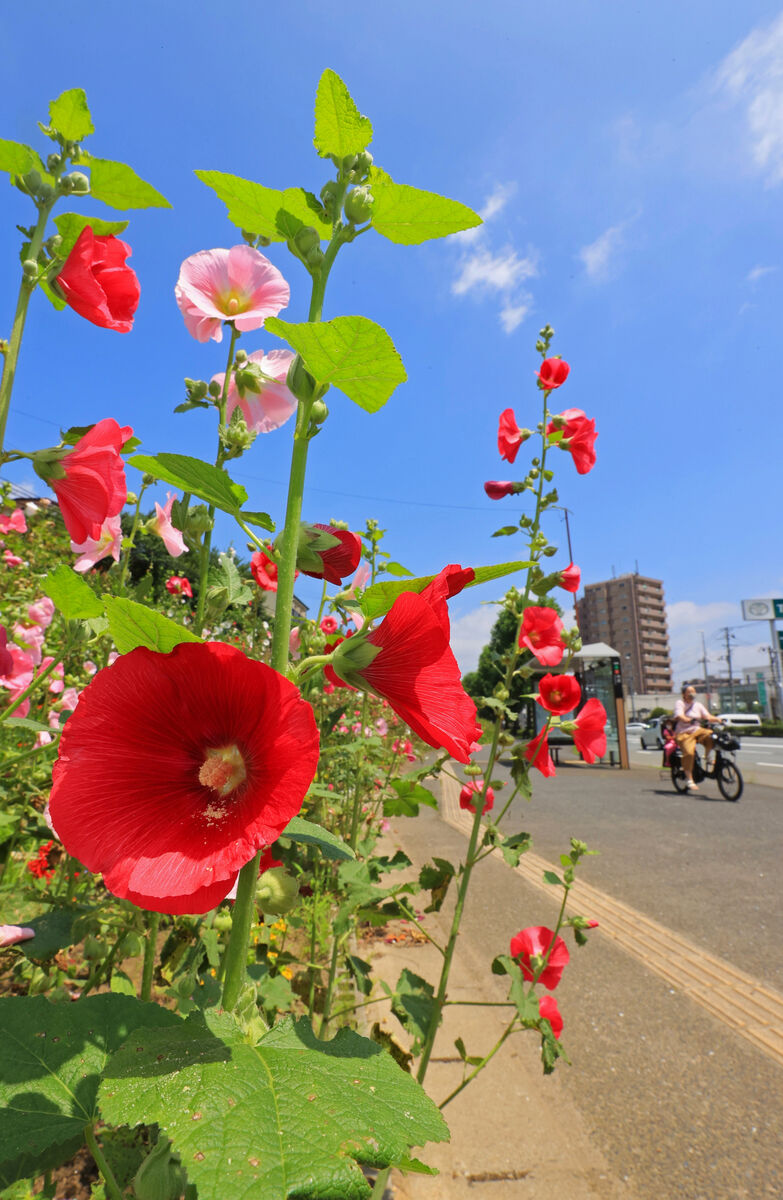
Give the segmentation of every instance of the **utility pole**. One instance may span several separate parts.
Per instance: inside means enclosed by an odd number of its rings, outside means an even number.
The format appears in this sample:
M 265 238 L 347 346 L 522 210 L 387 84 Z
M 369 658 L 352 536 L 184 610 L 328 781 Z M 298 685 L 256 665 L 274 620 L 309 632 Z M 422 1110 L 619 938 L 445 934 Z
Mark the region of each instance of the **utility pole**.
M 703 669 L 703 675 L 707 700 L 707 707 L 710 707 L 711 699 L 711 693 L 709 685 L 708 666 L 704 631 L 701 631 L 702 653 L 702 657 L 701 661 Z
M 726 655 L 728 664 L 729 678 L 729 683 L 731 698 L 732 712 L 736 712 L 736 703 L 734 682 L 732 670 L 730 640 L 731 634 L 729 626 L 724 628 L 726 647 Z

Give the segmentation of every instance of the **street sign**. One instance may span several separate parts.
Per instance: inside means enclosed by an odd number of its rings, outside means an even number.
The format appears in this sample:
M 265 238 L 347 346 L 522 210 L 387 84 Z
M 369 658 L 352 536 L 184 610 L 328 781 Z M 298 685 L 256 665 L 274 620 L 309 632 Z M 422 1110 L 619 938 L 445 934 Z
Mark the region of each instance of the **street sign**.
M 783 619 L 783 598 L 754 598 L 741 601 L 744 620 L 768 620 Z
M 783 630 L 778 630 L 777 632 L 778 644 L 780 651 L 783 652 Z

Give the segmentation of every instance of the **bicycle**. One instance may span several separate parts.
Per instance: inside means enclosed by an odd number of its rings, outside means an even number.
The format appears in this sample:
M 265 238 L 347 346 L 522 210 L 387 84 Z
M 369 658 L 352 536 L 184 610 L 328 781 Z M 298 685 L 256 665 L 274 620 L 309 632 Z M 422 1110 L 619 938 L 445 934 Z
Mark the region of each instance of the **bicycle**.
M 697 785 L 706 778 L 716 780 L 721 793 L 726 800 L 738 801 L 745 785 L 740 771 L 736 764 L 734 753 L 740 746 L 740 740 L 725 727 L 713 730 L 714 758 L 711 769 L 707 770 L 698 746 L 694 753 L 693 780 Z M 677 792 L 684 793 L 688 790 L 688 781 L 682 766 L 682 752 L 678 745 L 670 754 L 670 766 L 672 783 Z

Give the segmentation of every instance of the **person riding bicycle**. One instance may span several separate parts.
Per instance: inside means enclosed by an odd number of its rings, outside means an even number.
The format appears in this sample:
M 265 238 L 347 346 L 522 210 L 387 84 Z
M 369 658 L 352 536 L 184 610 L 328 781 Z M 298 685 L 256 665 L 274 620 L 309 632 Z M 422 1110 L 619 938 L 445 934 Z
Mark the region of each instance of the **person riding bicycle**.
M 702 728 L 701 721 L 716 723 L 713 716 L 696 698 L 695 689 L 690 685 L 683 685 L 681 699 L 676 702 L 674 711 L 675 723 L 675 740 L 682 750 L 682 765 L 686 778 L 688 791 L 699 791 L 698 785 L 693 781 L 694 750 L 697 742 L 702 743 L 708 756 L 713 747 L 713 741 L 710 730 Z

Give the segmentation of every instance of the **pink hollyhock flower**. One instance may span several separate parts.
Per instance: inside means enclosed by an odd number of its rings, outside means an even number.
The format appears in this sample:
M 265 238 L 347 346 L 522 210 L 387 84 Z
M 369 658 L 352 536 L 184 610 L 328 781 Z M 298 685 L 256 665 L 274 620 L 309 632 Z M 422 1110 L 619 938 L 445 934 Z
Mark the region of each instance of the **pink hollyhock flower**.
M 555 766 L 550 754 L 548 744 L 548 729 L 544 728 L 538 735 L 528 742 L 524 752 L 525 759 L 546 777 L 553 777 L 556 773 Z
M 540 679 L 538 701 L 548 712 L 562 716 L 575 709 L 581 697 L 581 687 L 575 676 L 567 674 L 554 675 L 546 674 Z
M 74 711 L 78 703 L 80 694 L 75 687 L 69 687 L 63 691 L 58 703 L 61 710 L 67 710 Z
M 570 957 L 566 943 L 550 929 L 546 927 L 529 927 L 521 931 L 512 938 L 510 944 L 510 955 L 518 962 L 526 981 L 534 980 L 536 969 L 532 963 L 533 957 L 543 959 L 551 948 L 545 967 L 536 980 L 552 992 L 558 985 L 564 969 Z
M 73 566 L 77 572 L 83 573 L 89 570 L 106 557 L 111 557 L 115 562 L 119 561 L 122 541 L 121 519 L 119 514 L 107 519 L 101 527 L 99 536 L 95 538 L 87 538 L 81 544 L 71 541 L 71 550 L 78 556 Z
M 11 702 L 16 701 L 20 694 L 26 690 L 33 681 L 35 666 L 33 659 L 30 655 L 16 645 L 12 644 L 3 648 L 5 652 L 3 657 L 6 665 L 9 657 L 11 661 L 11 667 L 0 675 L 0 686 L 5 688 L 11 693 L 10 698 Z M 30 706 L 29 700 L 25 700 L 16 711 L 16 715 L 20 717 L 27 716 Z
M 320 628 L 323 633 L 330 636 L 336 633 L 339 627 L 336 618 L 330 615 L 325 617 L 324 617 L 320 623 Z
M 560 574 L 557 586 L 559 586 L 565 590 L 572 593 L 576 593 L 580 587 L 581 573 L 580 568 L 571 562 Z
M 48 596 L 43 598 L 28 606 L 27 612 L 30 620 L 45 629 L 51 624 L 55 611 L 55 606 L 53 601 Z
M 558 443 L 561 449 L 571 452 L 576 469 L 579 474 L 587 474 L 595 464 L 596 460 L 594 445 L 597 435 L 594 420 L 587 418 L 583 410 L 573 408 L 564 411 L 553 418 L 547 426 L 547 435 L 561 429 L 562 436 Z
M 299 626 L 293 626 L 289 635 L 289 652 L 293 657 L 298 657 L 300 653 L 301 641 L 301 632 Z
M 553 1034 L 556 1039 L 560 1038 L 564 1025 L 563 1019 L 561 1015 L 555 997 L 546 995 L 539 998 L 539 1016 L 543 1019 L 548 1021 L 552 1029 Z
M 48 689 L 50 693 L 57 695 L 61 694 L 64 690 L 64 666 L 61 661 L 54 669 L 50 678 Z M 49 666 L 53 660 L 51 657 L 45 657 L 42 662 L 40 667 L 39 674 Z
M 530 430 L 519 428 L 512 408 L 508 408 L 502 412 L 499 419 L 498 438 L 498 448 L 501 457 L 511 463 L 515 461 L 519 448 L 530 435 Z
M 358 567 L 347 591 L 346 595 L 353 596 L 357 590 L 363 589 L 371 578 L 371 571 L 370 566 L 366 563 L 361 563 Z
M 280 272 L 261 252 L 241 243 L 228 250 L 222 248 L 198 252 L 183 261 L 175 291 L 176 299 L 188 330 L 199 342 L 211 339 L 220 342 L 223 336 L 222 323 L 230 320 L 238 331 L 244 332 L 261 328 L 267 317 L 276 315 L 289 304 L 290 288 Z
M 361 722 L 357 722 L 351 725 L 351 732 L 356 735 L 361 734 L 362 730 Z
M 13 635 L 16 642 L 25 645 L 35 665 L 40 665 L 42 658 L 42 651 L 45 635 L 44 629 L 39 625 L 25 626 L 17 622 L 13 627 Z
M 91 676 L 97 672 L 97 665 L 91 660 L 85 660 L 83 667 L 86 673 Z
M 577 749 L 588 764 L 593 763 L 606 753 L 607 743 L 605 729 L 607 718 L 606 711 L 599 700 L 592 698 L 585 703 L 574 721 L 566 726 L 571 732 Z
M 7 566 L 12 567 L 18 567 L 23 565 L 24 560 L 18 556 L 14 555 L 11 551 L 6 549 L 3 553 L 3 559 Z
M 27 525 L 24 513 L 19 508 L 15 508 L 11 515 L 0 514 L 0 533 L 5 534 L 12 532 L 17 532 L 23 535 L 27 530 Z
M 178 595 L 192 598 L 193 594 L 190 582 L 187 577 L 181 576 L 171 576 L 165 583 L 165 587 L 168 592 L 173 595 Z
M 305 575 L 314 578 L 322 578 L 335 585 L 341 584 L 343 579 L 357 568 L 362 552 L 362 543 L 359 534 L 332 526 L 320 524 L 311 525 L 303 524 L 301 528 L 297 562 Z
M 100 539 L 103 523 L 109 518 L 117 516 L 126 502 L 127 490 L 124 465 L 120 451 L 132 435 L 131 427 L 120 427 L 115 420 L 108 418 L 97 423 L 67 452 L 54 465 L 65 473 L 58 478 L 54 477 L 53 464 L 47 460 L 35 466 L 56 493 L 65 524 L 73 542 L 79 545 L 89 539 Z
M 510 481 L 488 481 L 484 483 L 484 490 L 488 497 L 493 500 L 498 500 L 513 494 L 515 489 L 515 484 Z
M 388 724 L 384 718 L 381 717 L 375 720 L 375 728 L 381 737 L 385 737 L 388 733 Z
M 259 849 L 275 842 L 302 804 L 318 765 L 319 741 L 312 709 L 284 676 L 225 643 L 180 643 L 167 655 L 139 648 L 120 656 L 111 668 L 100 671 L 82 692 L 77 709 L 65 724 L 53 773 L 50 817 L 67 851 L 91 870 L 102 873 L 108 890 L 142 907 L 174 914 L 209 912 L 232 888 L 239 870 Z
M 45 731 L 39 731 L 36 737 L 34 745 L 36 749 L 52 743 L 52 735 Z
M 56 283 L 69 306 L 82 317 L 101 327 L 127 333 L 131 330 L 140 295 L 139 281 L 134 271 L 125 264 L 132 251 L 126 243 L 111 235 L 103 236 L 95 235 L 90 226 L 86 226 L 80 234 L 63 266 L 56 277 Z
M 167 498 L 165 506 L 161 506 L 156 500 L 155 505 L 156 515 L 148 523 L 147 527 L 160 536 L 169 555 L 173 557 L 177 557 L 186 552 L 187 548 L 180 530 L 176 529 L 172 523 L 171 518 L 173 504 L 176 498 L 175 494 L 167 492 Z
M 472 779 L 462 787 L 459 796 L 459 805 L 461 809 L 476 813 L 476 797 L 480 795 L 484 788 L 484 779 Z M 490 811 L 494 805 L 494 790 L 489 786 L 485 795 L 482 813 Z
M 256 364 L 267 378 L 253 381 L 258 385 L 258 391 L 245 388 L 244 395 L 240 395 L 236 380 L 236 374 L 232 374 L 227 397 L 226 414 L 229 421 L 234 410 L 239 407 L 249 431 L 259 434 L 265 434 L 280 428 L 296 411 L 297 399 L 286 385 L 287 372 L 295 356 L 292 351 L 277 349 L 266 354 L 261 350 L 248 354 L 248 360 Z M 213 380 L 222 390 L 225 378 L 225 372 L 214 375 Z
M 367 689 L 388 700 L 395 712 L 430 746 L 447 749 L 458 761 L 469 762 L 469 748 L 478 732 L 475 705 L 462 687 L 460 671 L 449 644 L 450 630 L 447 599 L 457 594 L 475 576 L 472 570 L 450 564 L 421 593 L 405 592 L 399 595 L 379 626 L 368 633 L 362 632 L 340 643 L 328 671 L 330 680 L 340 679 L 361 689 Z
M 562 638 L 562 622 L 554 609 L 543 606 L 531 606 L 525 609 L 519 637 L 519 646 L 528 648 L 543 666 L 555 666 L 561 662 L 565 649 L 565 643 Z
M 542 363 L 540 371 L 536 373 L 544 390 L 549 391 L 554 390 L 562 385 L 567 378 L 570 370 L 569 364 L 560 358 L 554 357 L 545 359 Z
M 6 628 L 0 624 L 0 678 L 8 675 L 14 670 L 14 660 L 7 646 L 8 641 Z
M 0 947 L 7 947 L 29 939 L 35 937 L 35 932 L 32 928 L 13 925 L 0 925 Z

